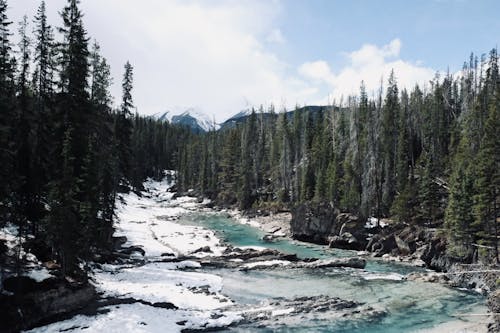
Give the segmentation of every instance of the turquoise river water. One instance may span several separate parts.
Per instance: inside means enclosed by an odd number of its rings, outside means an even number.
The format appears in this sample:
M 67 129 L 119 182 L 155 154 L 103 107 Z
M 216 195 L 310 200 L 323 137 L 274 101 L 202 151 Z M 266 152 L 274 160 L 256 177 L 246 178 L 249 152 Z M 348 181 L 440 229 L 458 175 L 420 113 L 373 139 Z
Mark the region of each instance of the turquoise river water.
M 302 296 L 327 295 L 362 302 L 384 311 L 388 314 L 372 320 L 333 319 L 329 320 L 309 318 L 305 321 L 278 324 L 272 327 L 253 327 L 249 325 L 230 328 L 229 332 L 353 332 L 374 333 L 411 332 L 424 331 L 437 327 L 449 327 L 435 330 L 445 332 L 455 326 L 443 326 L 444 323 L 469 320 L 467 315 L 473 313 L 486 313 L 484 297 L 472 292 L 454 289 L 438 284 L 400 280 L 401 275 L 424 269 L 378 260 L 369 260 L 364 270 L 351 269 L 289 270 L 285 268 L 277 269 L 243 271 L 234 269 L 215 269 L 210 272 L 223 277 L 224 285 L 223 293 L 240 304 L 256 304 L 267 299 L 282 297 L 287 298 Z M 356 256 L 355 252 L 328 248 L 323 246 L 282 239 L 272 242 L 262 241 L 263 232 L 254 227 L 241 224 L 221 214 L 196 213 L 181 218 L 180 223 L 191 225 L 198 225 L 213 230 L 219 238 L 235 246 L 259 246 L 272 248 L 304 258 L 328 258 L 346 256 Z

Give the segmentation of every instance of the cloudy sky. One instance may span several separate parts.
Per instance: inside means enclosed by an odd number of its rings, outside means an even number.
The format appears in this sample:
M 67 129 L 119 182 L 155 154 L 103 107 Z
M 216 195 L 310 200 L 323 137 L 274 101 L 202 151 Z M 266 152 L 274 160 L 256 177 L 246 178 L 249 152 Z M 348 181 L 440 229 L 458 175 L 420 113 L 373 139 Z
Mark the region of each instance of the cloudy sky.
M 386 78 L 391 69 L 395 70 L 400 86 L 412 86 L 417 82 L 424 85 L 438 71 L 458 71 L 471 52 L 481 54 L 498 45 L 500 34 L 500 0 L 422 0 L 418 1 L 372 0 L 240 0 L 82 0 L 81 7 L 85 15 L 84 23 L 90 37 L 99 41 L 103 54 L 111 64 L 115 83 L 112 91 L 116 102 L 121 98 L 120 85 L 124 63 L 129 59 L 135 69 L 134 99 L 139 112 L 143 114 L 153 114 L 190 107 L 197 107 L 220 122 L 246 107 L 272 103 L 279 107 L 309 104 L 322 104 L 359 91 L 360 80 L 365 80 L 369 92 L 378 88 L 381 77 Z M 25 13 L 32 18 L 40 0 L 8 0 L 10 19 L 17 23 Z M 59 13 L 66 0 L 46 0 L 49 18 L 52 25 L 61 26 Z

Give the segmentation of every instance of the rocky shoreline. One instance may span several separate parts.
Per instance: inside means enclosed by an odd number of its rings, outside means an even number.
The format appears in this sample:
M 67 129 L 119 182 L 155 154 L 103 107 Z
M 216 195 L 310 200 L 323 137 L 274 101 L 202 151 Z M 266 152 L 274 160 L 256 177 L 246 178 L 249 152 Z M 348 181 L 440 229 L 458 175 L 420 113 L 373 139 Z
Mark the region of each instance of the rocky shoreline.
M 302 205 L 294 209 L 289 213 L 276 213 L 246 214 L 236 211 L 230 215 L 242 223 L 252 225 L 266 232 L 269 240 L 279 237 L 285 237 L 335 248 L 358 251 L 359 256 L 369 256 L 374 259 L 396 262 L 429 269 L 434 272 L 417 273 L 409 274 L 405 279 L 419 281 L 444 284 L 454 288 L 462 288 L 478 292 L 488 297 L 487 305 L 492 314 L 488 324 L 488 332 L 500 332 L 500 293 L 497 289 L 500 281 L 500 267 L 496 265 L 469 264 L 447 254 L 446 249 L 447 244 L 445 239 L 437 228 L 428 228 L 398 223 L 385 219 L 364 221 L 356 216 L 346 213 L 341 213 L 326 203 L 322 203 L 315 205 Z M 273 230 L 284 230 L 277 237 Z

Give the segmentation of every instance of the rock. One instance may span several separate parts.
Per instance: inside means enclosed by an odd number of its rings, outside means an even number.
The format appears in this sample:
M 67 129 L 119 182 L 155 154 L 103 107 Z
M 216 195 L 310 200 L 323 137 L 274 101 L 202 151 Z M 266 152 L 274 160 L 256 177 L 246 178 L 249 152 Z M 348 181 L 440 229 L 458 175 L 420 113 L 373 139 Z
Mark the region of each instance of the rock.
M 124 236 L 119 236 L 117 237 L 113 236 L 112 239 L 113 247 L 116 251 L 117 250 L 121 249 L 122 245 L 126 243 L 127 242 L 127 238 Z
M 365 222 L 360 219 L 356 216 L 348 213 L 340 213 L 329 203 L 324 202 L 322 203 L 309 203 L 303 204 L 292 210 L 291 230 L 293 237 L 299 240 L 322 244 L 345 249 L 360 250 L 364 250 L 366 246 L 368 234 L 366 229 L 364 228 Z
M 300 205 L 292 210 L 291 231 L 294 238 L 304 241 L 308 241 L 320 244 L 328 244 L 328 236 L 335 233 L 331 231 L 334 224 L 337 213 L 333 207 L 329 203 L 323 202 L 316 204 L 308 203 Z
M 259 308 L 255 309 L 255 306 L 236 306 L 236 310 L 244 317 L 240 324 L 250 324 L 254 327 L 260 327 L 269 330 L 273 330 L 273 328 L 281 328 L 285 325 L 288 325 L 300 327 L 304 321 L 313 320 L 318 323 L 331 321 L 334 318 L 347 318 L 351 320 L 375 320 L 387 314 L 383 311 L 377 310 L 358 302 L 351 301 L 325 295 L 313 296 L 298 297 L 291 299 L 279 298 L 270 300 L 263 302 Z
M 31 328 L 40 323 L 48 321 L 61 315 L 75 311 L 84 307 L 96 299 L 97 295 L 93 286 L 87 283 L 75 284 L 71 284 L 62 279 L 58 280 L 54 278 L 38 283 L 24 279 L 9 282 L 8 285 L 12 282 L 18 283 L 22 280 L 23 287 L 28 288 L 16 293 L 12 296 L 0 295 L 0 332 L 14 332 Z
M 24 276 L 14 276 L 5 279 L 3 283 L 4 289 L 15 294 L 25 294 L 33 292 L 40 288 L 40 284 L 32 278 Z
M 192 253 L 213 253 L 213 252 L 210 248 L 209 246 L 206 246 L 199 248 L 191 252 Z
M 318 269 L 318 268 L 341 267 L 346 267 L 362 269 L 366 267 L 366 260 L 362 258 L 354 257 L 350 258 L 338 258 L 332 259 L 318 260 L 310 262 L 297 262 L 293 267 Z
M 406 241 L 399 237 L 400 236 L 395 235 L 394 237 L 396 244 L 400 254 L 403 255 L 408 255 L 412 252 L 409 245 Z
M 434 272 L 421 273 L 419 272 L 413 272 L 406 275 L 405 279 L 409 281 L 429 282 L 434 283 L 440 283 L 447 284 L 449 280 L 449 278 L 445 275 L 440 273 Z
M 493 322 L 489 324 L 488 328 L 488 332 L 500 332 L 500 290 L 496 290 L 489 295 L 487 302 L 488 307 L 490 312 L 494 314 L 493 317 Z
M 51 260 L 43 263 L 43 266 L 48 269 L 51 270 L 57 269 L 61 268 L 61 265 L 52 260 Z
M 333 236 L 329 237 L 329 246 L 330 248 L 351 249 L 355 249 L 357 250 L 363 247 L 362 243 L 358 241 L 359 240 L 355 237 L 349 232 L 344 232 L 342 235 L 338 236 Z
M 370 239 L 367 245 L 366 250 L 374 253 L 375 256 L 379 257 L 385 254 L 391 253 L 395 249 L 397 248 L 397 244 L 393 233 L 387 236 L 375 235 Z
M 126 255 L 130 255 L 135 252 L 137 252 L 141 254 L 143 256 L 145 255 L 145 251 L 140 247 L 136 246 L 132 246 L 128 247 L 122 248 L 121 249 L 119 252 Z

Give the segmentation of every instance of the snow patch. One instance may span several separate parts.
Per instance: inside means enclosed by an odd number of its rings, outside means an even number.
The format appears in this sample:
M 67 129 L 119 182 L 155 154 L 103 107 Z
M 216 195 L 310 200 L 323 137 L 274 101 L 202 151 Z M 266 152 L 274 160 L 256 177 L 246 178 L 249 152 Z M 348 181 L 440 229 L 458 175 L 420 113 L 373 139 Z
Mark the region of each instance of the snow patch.
M 286 266 L 290 264 L 291 263 L 290 261 L 278 260 L 271 260 L 267 261 L 260 261 L 251 263 L 247 263 L 241 266 L 241 267 L 246 268 L 265 267 L 276 266 Z

